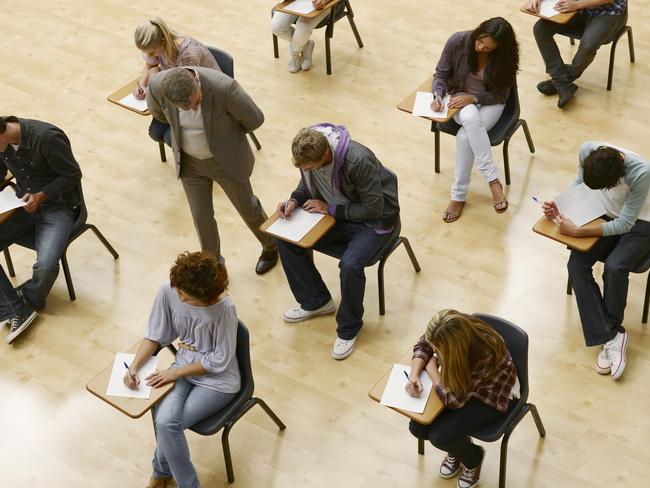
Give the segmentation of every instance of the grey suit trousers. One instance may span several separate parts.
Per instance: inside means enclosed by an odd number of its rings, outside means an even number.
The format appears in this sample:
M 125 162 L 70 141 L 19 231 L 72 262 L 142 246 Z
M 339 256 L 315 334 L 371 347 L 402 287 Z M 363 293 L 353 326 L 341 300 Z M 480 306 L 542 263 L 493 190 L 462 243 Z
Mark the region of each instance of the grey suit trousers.
M 241 182 L 233 178 L 221 169 L 214 158 L 199 160 L 181 152 L 181 159 L 180 178 L 186 195 L 200 243 L 202 251 L 210 252 L 224 260 L 220 252 L 220 241 L 217 223 L 215 219 L 212 190 L 213 182 L 217 182 L 221 187 L 250 230 L 261 243 L 264 251 L 273 251 L 278 249 L 274 238 L 260 231 L 259 227 L 267 218 L 260 201 L 254 194 L 249 180 Z

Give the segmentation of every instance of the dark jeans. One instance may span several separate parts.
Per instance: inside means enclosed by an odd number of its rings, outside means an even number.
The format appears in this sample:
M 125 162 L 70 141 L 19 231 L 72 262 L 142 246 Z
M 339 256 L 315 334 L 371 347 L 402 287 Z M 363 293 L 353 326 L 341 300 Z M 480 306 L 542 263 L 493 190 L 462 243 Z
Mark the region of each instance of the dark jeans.
M 0 225 L 0 249 L 4 249 L 10 245 L 16 243 L 36 250 L 37 260 L 33 267 L 33 277 L 25 283 L 22 289 L 24 300 L 31 308 L 40 309 L 44 308 L 47 296 L 55 281 L 59 271 L 59 261 L 69 239 L 74 219 L 74 211 L 68 207 L 58 207 L 54 209 L 39 210 L 30 214 L 22 209 L 16 210 L 10 218 Z M 2 270 L 0 277 L 0 289 L 2 293 L 0 297 L 0 317 L 15 313 L 16 304 L 20 304 L 20 298 Z
M 363 301 L 365 290 L 365 266 L 390 236 L 390 234 L 378 235 L 370 228 L 362 223 L 343 221 L 337 221 L 333 228 L 317 243 L 314 249 L 339 259 L 341 298 L 336 317 L 337 323 L 337 334 L 341 339 L 348 340 L 355 338 L 363 324 L 362 318 L 364 310 Z M 304 310 L 314 310 L 320 308 L 330 300 L 331 296 L 313 261 L 312 251 L 284 241 L 278 240 L 279 255 L 292 292 L 296 300 Z
M 594 346 L 603 344 L 616 336 L 617 332 L 626 331 L 621 325 L 623 321 L 629 282 L 628 273 L 633 271 L 650 252 L 650 223 L 638 219 L 631 230 L 623 235 L 602 237 L 591 250 L 585 253 L 572 250 L 568 264 L 568 272 L 573 286 L 587 346 Z M 603 261 L 605 265 L 603 275 L 604 288 L 603 295 L 593 277 L 592 268 L 596 261 Z
M 148 130 L 149 135 L 154 141 L 159 142 L 163 142 L 171 147 L 171 132 L 170 125 L 162 122 L 154 118 L 153 117 Z
M 627 11 L 619 15 L 604 15 L 588 18 L 586 14 L 582 12 L 577 13 L 568 23 L 562 24 L 543 19 L 538 20 L 534 26 L 534 36 L 548 73 L 556 86 L 568 83 L 580 77 L 585 69 L 591 64 L 600 46 L 612 41 L 614 34 L 620 30 L 627 23 Z M 556 34 L 572 35 L 570 34 L 580 35 L 579 47 L 570 64 L 565 64 L 561 57 L 559 49 L 554 38 Z
M 437 448 L 460 460 L 466 468 L 473 469 L 481 463 L 481 451 L 477 445 L 473 444 L 470 437 L 471 433 L 489 424 L 505 414 L 487 405 L 479 400 L 472 398 L 460 409 L 445 408 L 431 425 L 423 425 L 411 420 L 409 424 L 409 430 L 418 439 L 428 440 Z

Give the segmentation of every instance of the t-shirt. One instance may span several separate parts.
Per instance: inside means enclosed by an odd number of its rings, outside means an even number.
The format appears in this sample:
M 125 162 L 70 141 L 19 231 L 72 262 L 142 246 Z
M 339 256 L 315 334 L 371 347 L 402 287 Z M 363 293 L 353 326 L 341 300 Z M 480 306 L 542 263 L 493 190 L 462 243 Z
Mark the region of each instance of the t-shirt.
M 204 126 L 201 107 L 199 103 L 197 110 L 188 110 L 178 109 L 180 138 L 180 147 L 183 152 L 199 160 L 207 159 L 214 156 L 210 148 Z

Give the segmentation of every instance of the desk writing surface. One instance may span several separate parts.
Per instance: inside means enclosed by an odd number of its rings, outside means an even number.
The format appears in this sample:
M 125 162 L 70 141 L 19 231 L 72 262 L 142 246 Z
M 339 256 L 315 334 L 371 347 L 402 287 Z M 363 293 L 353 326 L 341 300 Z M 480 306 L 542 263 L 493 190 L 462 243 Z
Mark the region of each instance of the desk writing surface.
M 572 237 L 561 234 L 559 230 L 559 225 L 543 216 L 533 225 L 533 231 L 539 234 L 566 245 L 570 248 L 582 252 L 587 252 L 592 248 L 599 239 L 599 237 Z M 605 220 L 600 218 L 591 222 L 590 224 L 605 223 Z
M 323 9 L 317 10 L 315 9 L 309 13 L 303 14 L 284 9 L 294 1 L 292 0 L 287 0 L 276 5 L 272 10 L 278 11 L 289 14 L 307 18 L 312 18 L 316 17 L 322 13 L 323 11 L 332 7 L 340 2 L 340 0 L 332 0 L 325 5 Z
M 576 13 L 577 12 L 559 13 L 559 12 L 555 15 L 551 17 L 546 17 L 530 11 L 525 9 L 526 3 L 520 9 L 520 11 L 530 15 L 534 16 L 560 24 L 564 24 L 571 20 Z
M 416 95 L 418 91 L 427 92 L 431 92 L 431 88 L 433 76 L 429 76 L 418 88 L 414 90 L 397 105 L 397 108 L 400 110 L 411 114 L 413 110 L 413 106 L 415 101 Z M 422 118 L 430 120 L 437 122 L 444 122 L 450 120 L 453 116 L 459 109 L 449 108 L 448 113 L 448 117 L 443 119 L 436 119 L 428 117 L 422 117 Z
M 329 215 L 325 215 L 300 241 L 296 241 L 286 240 L 303 248 L 311 248 L 334 226 L 336 221 L 335 218 Z M 277 211 L 258 228 L 263 232 L 273 236 L 273 237 L 280 238 L 272 234 L 268 233 L 267 230 L 280 216 Z
M 157 388 L 152 388 L 149 399 L 143 399 L 112 396 L 107 396 L 106 391 L 110 378 L 113 365 L 113 358 L 108 365 L 86 384 L 86 389 L 91 393 L 112 406 L 118 410 L 132 418 L 139 418 L 171 391 L 174 387 L 174 382 L 169 383 Z M 158 353 L 158 370 L 163 370 L 168 368 L 170 364 L 175 360 L 169 349 L 165 348 Z M 139 342 L 127 351 L 135 354 L 140 343 Z M 139 379 L 144 382 L 144 377 Z
M 137 85 L 138 81 L 140 77 L 138 77 L 128 83 L 114 92 L 110 94 L 107 98 L 108 101 L 131 111 L 140 115 L 150 115 L 150 112 L 148 110 L 144 111 L 139 111 L 127 106 L 120 103 L 120 100 L 132 92 Z
M 388 407 L 409 418 L 421 424 L 426 425 L 431 424 L 443 409 L 444 405 L 433 388 L 432 388 L 423 413 L 417 413 L 396 408 Z M 389 369 L 369 391 L 369 397 L 376 402 L 380 402 L 392 369 L 392 364 Z M 410 347 L 397 362 L 399 364 L 410 366 L 412 357 L 412 350 Z
M 0 224 L 7 220 L 14 213 L 15 209 L 14 209 L 1 213 L 0 214 Z

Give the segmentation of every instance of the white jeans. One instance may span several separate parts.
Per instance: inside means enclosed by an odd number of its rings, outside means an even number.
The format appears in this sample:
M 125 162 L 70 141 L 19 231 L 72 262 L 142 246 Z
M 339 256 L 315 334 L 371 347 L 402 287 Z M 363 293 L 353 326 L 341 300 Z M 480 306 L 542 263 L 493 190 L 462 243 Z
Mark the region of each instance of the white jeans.
M 324 9 L 318 16 L 311 18 L 300 17 L 282 12 L 274 12 L 271 21 L 271 31 L 277 36 L 290 42 L 290 53 L 293 55 L 300 55 L 305 45 L 309 39 L 314 28 L 325 18 L 330 14 L 330 9 Z M 295 20 L 295 27 L 292 25 Z
M 489 137 L 487 132 L 497 123 L 504 109 L 504 104 L 486 105 L 479 105 L 471 104 L 464 107 L 454 115 L 454 120 L 462 126 L 456 136 L 456 160 L 455 181 L 451 189 L 451 199 L 457 201 L 465 201 L 470 181 L 473 164 L 475 159 L 478 170 L 488 183 L 498 177 L 498 170 L 492 155 Z

